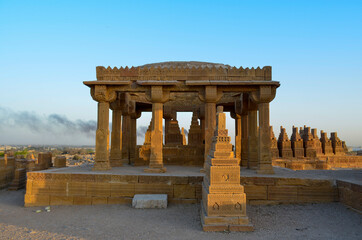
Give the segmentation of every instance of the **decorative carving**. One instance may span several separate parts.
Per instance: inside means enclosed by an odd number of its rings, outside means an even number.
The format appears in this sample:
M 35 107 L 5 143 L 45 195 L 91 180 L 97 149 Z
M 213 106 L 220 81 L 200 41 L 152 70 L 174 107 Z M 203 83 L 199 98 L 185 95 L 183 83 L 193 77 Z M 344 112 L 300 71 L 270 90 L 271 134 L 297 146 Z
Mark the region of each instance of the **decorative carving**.
M 97 85 L 91 88 L 91 95 L 94 100 L 100 102 L 112 102 L 116 100 L 117 96 L 116 92 L 108 89 L 106 85 Z
M 97 79 L 99 81 L 121 81 L 150 80 L 154 81 L 171 80 L 204 80 L 227 81 L 267 80 L 271 80 L 271 67 L 267 66 L 254 68 L 233 67 L 226 65 L 207 63 L 183 62 L 174 63 L 172 62 L 165 62 L 154 66 L 128 67 L 113 68 L 109 67 L 106 68 L 99 65 L 96 69 Z

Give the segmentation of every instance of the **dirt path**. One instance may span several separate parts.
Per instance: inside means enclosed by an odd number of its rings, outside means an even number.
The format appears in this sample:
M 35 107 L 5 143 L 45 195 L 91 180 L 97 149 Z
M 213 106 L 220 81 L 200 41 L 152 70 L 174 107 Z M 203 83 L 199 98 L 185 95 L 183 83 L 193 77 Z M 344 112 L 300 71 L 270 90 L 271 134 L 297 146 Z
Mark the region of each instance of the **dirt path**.
M 135 239 L 268 239 L 362 239 L 362 215 L 348 209 L 340 203 L 266 206 L 248 206 L 248 214 L 252 221 L 256 230 L 251 233 L 206 233 L 201 230 L 198 204 L 192 205 L 171 205 L 166 209 L 151 209 L 145 210 L 133 209 L 128 205 L 69 206 L 57 206 L 51 207 L 51 212 L 45 212 L 43 208 L 31 207 L 33 208 L 23 208 L 23 199 L 24 191 L 13 192 L 2 190 L 0 194 L 0 239 Z M 42 213 L 35 213 L 37 209 L 42 209 Z

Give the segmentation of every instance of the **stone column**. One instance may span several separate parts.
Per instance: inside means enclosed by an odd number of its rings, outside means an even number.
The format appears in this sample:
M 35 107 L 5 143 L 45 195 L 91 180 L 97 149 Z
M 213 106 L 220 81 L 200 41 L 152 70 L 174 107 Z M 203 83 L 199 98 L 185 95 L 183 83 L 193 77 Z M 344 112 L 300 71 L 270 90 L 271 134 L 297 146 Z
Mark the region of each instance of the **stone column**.
M 122 112 L 119 99 L 115 100 L 117 101 L 110 103 L 110 107 L 112 110 L 112 123 L 111 142 L 110 163 L 111 167 L 118 167 L 122 166 L 122 131 Z
M 269 103 L 274 99 L 276 91 L 276 86 L 260 86 L 259 90 L 250 94 L 250 98 L 254 103 L 258 104 L 259 116 L 259 126 L 258 157 L 257 174 L 272 174 L 274 173 L 272 164 L 271 145 L 269 119 Z
M 248 165 L 248 114 L 244 114 L 242 115 L 241 116 L 241 122 L 242 128 L 241 126 L 242 133 L 242 137 L 241 144 L 242 142 L 241 153 L 241 166 L 243 167 L 247 167 Z
M 167 101 L 169 97 L 169 93 L 165 94 L 161 86 L 152 86 L 150 93 L 150 99 L 152 102 L 152 125 L 151 138 L 150 155 L 150 159 L 149 168 L 144 169 L 145 172 L 157 173 L 161 173 L 166 172 L 166 168 L 163 165 L 163 102 Z
M 271 146 L 269 118 L 269 103 L 260 103 L 258 104 L 259 112 L 259 138 L 258 157 L 259 157 L 257 173 L 260 174 L 274 174 L 274 171 L 272 165 Z
M 96 152 L 95 161 L 93 169 L 94 171 L 108 170 L 111 168 L 109 158 L 109 108 L 110 102 L 113 102 L 116 98 L 116 93 L 108 90 L 106 86 L 98 85 L 91 89 L 91 94 L 94 100 L 98 101 L 98 116 L 97 120 L 96 143 Z
M 205 168 L 205 164 L 211 147 L 212 141 L 212 137 L 213 137 L 216 126 L 216 102 L 222 97 L 222 93 L 218 94 L 217 87 L 215 86 L 206 86 L 204 96 L 199 97 L 205 102 L 204 107 L 205 105 L 205 139 L 204 160 L 204 170 Z
M 129 114 L 125 112 L 123 112 L 122 119 L 122 163 L 127 165 L 128 163 L 129 165 L 130 153 L 130 144 L 131 138 L 130 140 L 131 126 L 131 118 Z
M 236 158 L 239 160 L 239 165 L 241 161 L 241 157 L 242 139 L 242 132 L 241 128 L 242 126 L 241 121 L 241 117 L 240 115 L 235 113 L 236 112 L 232 112 L 230 113 L 231 117 L 235 120 L 235 157 Z
M 145 172 L 165 172 L 166 170 L 163 165 L 163 129 L 162 125 L 163 115 L 163 103 L 153 103 L 152 106 L 152 121 L 151 142 L 151 146 L 150 161 L 149 168 L 145 169 Z
M 255 109 L 249 111 L 248 118 L 248 164 L 248 168 L 255 169 L 257 168 L 258 162 L 258 136 L 257 115 L 257 110 L 253 110 Z
M 202 106 L 199 110 L 198 115 L 199 120 L 200 118 L 200 126 L 201 130 L 202 142 L 204 145 L 205 137 L 205 108 L 203 107 Z
M 137 119 L 141 116 L 141 112 L 137 112 L 135 113 L 130 115 L 130 144 L 129 148 L 130 158 L 130 164 L 134 164 L 136 156 L 137 142 Z
M 205 160 L 206 160 L 210 150 L 212 141 L 212 137 L 213 137 L 216 125 L 216 103 L 214 102 L 206 102 L 205 105 L 205 147 L 204 156 Z

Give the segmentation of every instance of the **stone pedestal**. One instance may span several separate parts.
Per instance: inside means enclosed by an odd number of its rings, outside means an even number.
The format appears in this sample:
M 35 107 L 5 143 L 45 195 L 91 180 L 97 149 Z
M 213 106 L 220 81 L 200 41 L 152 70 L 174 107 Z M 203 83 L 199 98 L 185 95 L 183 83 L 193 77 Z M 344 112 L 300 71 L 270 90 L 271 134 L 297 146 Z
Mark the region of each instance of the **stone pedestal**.
M 345 154 L 342 144 L 342 142 L 337 135 L 337 132 L 333 132 L 331 133 L 331 137 L 330 139 L 332 143 L 332 145 L 333 151 L 335 155 L 343 155 Z
M 270 132 L 271 148 L 271 154 L 273 159 L 279 158 L 279 156 L 278 143 L 274 133 L 273 128 L 274 127 L 270 126 Z
M 57 168 L 61 168 L 66 167 L 66 157 L 64 156 L 57 156 L 56 158 L 55 156 L 54 163 L 54 167 Z
M 188 145 L 195 146 L 201 146 L 203 145 L 203 141 L 202 132 L 201 128 L 198 122 L 196 113 L 194 112 L 192 116 L 192 119 L 188 135 Z
M 291 146 L 291 142 L 289 139 L 285 129 L 281 125 L 280 130 L 280 134 L 278 140 L 279 157 L 289 159 L 293 158 L 293 152 Z
M 168 128 L 167 133 L 165 136 L 165 141 L 167 146 L 175 146 L 182 145 L 183 139 L 183 138 L 181 134 L 179 125 L 177 120 L 173 119 L 168 124 Z
M 314 147 L 316 150 L 317 157 L 323 155 L 322 144 L 319 137 L 318 137 L 317 133 L 317 129 L 312 129 L 311 132 L 313 137 Z
M 332 143 L 330 139 L 328 139 L 327 133 L 326 133 L 322 131 L 321 132 L 321 136 L 320 140 L 322 145 L 322 150 L 324 154 L 324 155 L 331 156 L 334 154 L 333 151 Z
M 302 158 L 304 157 L 304 153 L 303 140 L 299 133 L 298 132 L 298 128 L 297 128 L 293 126 L 293 132 L 291 136 L 291 145 L 293 153 L 293 157 L 298 158 Z
M 303 140 L 305 152 L 305 157 L 310 158 L 315 158 L 317 157 L 317 153 L 315 148 L 314 145 L 313 135 L 312 135 L 310 127 L 306 127 L 305 125 L 303 132 Z
M 240 167 L 237 160 L 234 156 L 230 142 L 230 138 L 228 135 L 228 131 L 225 127 L 225 122 L 226 116 L 222 111 L 222 107 L 218 107 L 217 122 L 215 133 L 212 139 L 212 144 L 205 166 L 206 173 L 204 178 L 202 192 L 201 215 L 201 222 L 204 231 L 253 231 L 253 227 L 250 222 L 246 214 L 246 197 L 243 186 L 240 185 Z

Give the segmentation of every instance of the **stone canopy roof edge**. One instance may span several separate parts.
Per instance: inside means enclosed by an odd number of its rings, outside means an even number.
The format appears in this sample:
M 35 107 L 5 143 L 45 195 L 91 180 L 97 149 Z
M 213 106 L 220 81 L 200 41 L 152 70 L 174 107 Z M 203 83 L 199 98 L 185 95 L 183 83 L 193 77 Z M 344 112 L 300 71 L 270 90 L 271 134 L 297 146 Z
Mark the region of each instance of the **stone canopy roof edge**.
M 115 67 L 111 68 L 112 67 L 97 66 L 96 68 L 97 80 L 116 80 L 126 78 L 137 78 L 142 77 L 153 76 L 176 77 L 176 78 L 183 77 L 202 76 L 206 77 L 210 76 L 231 77 L 235 77 L 248 78 L 256 80 L 271 80 L 272 72 L 272 67 L 268 66 L 253 68 L 233 67 L 226 65 L 221 66 L 213 67 L 207 66 L 194 66 L 190 67 L 180 66 L 173 66 L 165 67 L 157 66 L 143 67 L 145 66 L 129 67 L 128 66 L 119 68 Z

